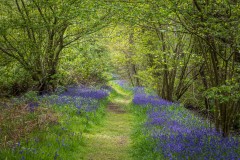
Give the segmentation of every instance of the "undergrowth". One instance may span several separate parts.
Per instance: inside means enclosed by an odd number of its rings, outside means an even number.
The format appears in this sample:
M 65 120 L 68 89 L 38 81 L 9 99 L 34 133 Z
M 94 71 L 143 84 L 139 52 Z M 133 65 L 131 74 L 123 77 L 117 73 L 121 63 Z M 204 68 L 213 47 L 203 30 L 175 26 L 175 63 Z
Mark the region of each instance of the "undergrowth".
M 40 105 L 33 110 L 29 110 L 26 104 L 8 107 L 1 107 L 0 120 L 1 121 L 0 126 L 0 159 L 9 160 L 20 160 L 57 159 L 76 159 L 73 157 L 84 154 L 83 148 L 86 142 L 82 136 L 84 132 L 88 132 L 92 126 L 100 124 L 105 114 L 105 108 L 109 100 L 110 99 L 106 98 L 99 101 L 99 107 L 94 111 L 86 111 L 80 110 L 74 106 L 66 104 L 67 105 L 62 105 L 54 104 L 49 106 L 44 104 L 44 103 Z

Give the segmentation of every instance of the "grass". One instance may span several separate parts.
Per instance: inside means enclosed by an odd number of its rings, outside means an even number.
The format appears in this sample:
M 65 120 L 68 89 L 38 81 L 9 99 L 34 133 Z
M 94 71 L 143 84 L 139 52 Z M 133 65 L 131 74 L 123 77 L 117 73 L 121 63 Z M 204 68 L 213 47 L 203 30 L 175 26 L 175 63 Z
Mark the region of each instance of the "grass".
M 97 126 L 91 133 L 85 134 L 84 135 L 87 139 L 88 144 L 86 153 L 87 151 L 86 159 L 102 160 L 103 159 L 130 159 L 129 154 L 130 146 L 131 142 L 130 140 L 131 128 L 130 123 L 132 120 L 132 116 L 128 114 L 115 115 L 117 114 L 115 113 L 107 113 L 106 118 L 104 122 L 104 125 L 100 126 Z
M 87 143 L 85 152 L 86 154 L 84 159 L 103 160 L 101 159 L 127 160 L 132 159 L 131 154 L 131 146 L 132 142 L 131 139 L 132 129 L 134 121 L 134 117 L 132 113 L 127 110 L 130 104 L 132 96 L 130 92 L 124 90 L 119 86 L 112 83 L 112 87 L 114 88 L 113 92 L 109 98 L 110 99 L 110 103 L 107 110 L 105 119 L 100 126 L 94 126 L 90 132 L 83 135 L 86 139 Z M 76 157 L 76 159 L 78 158 L 80 157 Z

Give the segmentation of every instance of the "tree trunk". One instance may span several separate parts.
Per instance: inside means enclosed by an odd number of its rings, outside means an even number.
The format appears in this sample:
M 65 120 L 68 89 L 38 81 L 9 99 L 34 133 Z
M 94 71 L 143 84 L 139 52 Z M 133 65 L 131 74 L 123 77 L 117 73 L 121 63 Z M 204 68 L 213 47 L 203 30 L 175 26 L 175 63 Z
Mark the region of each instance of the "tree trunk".
M 208 88 L 208 84 L 206 78 L 205 71 L 205 67 L 203 66 L 204 67 L 200 70 L 200 74 L 202 81 L 203 84 L 206 91 Z M 208 107 L 210 107 L 209 104 L 208 99 L 205 97 L 204 96 L 205 108 L 208 113 L 210 108 Z

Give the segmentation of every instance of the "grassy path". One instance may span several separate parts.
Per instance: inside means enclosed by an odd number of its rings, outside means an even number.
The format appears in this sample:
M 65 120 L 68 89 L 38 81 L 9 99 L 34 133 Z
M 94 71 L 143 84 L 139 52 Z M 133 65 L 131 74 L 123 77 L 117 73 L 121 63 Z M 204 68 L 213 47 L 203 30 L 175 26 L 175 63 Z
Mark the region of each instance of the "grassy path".
M 133 115 L 129 112 L 128 112 L 126 108 L 130 104 L 131 100 L 131 96 L 128 94 L 117 88 L 116 87 L 114 92 L 110 98 L 112 102 L 107 106 L 106 111 L 106 116 L 102 124 L 93 128 L 89 133 L 85 133 L 84 136 L 87 142 L 85 151 L 86 155 L 83 159 L 90 160 L 127 160 L 131 159 L 129 154 L 131 146 L 131 142 L 130 137 L 132 129 L 133 121 Z

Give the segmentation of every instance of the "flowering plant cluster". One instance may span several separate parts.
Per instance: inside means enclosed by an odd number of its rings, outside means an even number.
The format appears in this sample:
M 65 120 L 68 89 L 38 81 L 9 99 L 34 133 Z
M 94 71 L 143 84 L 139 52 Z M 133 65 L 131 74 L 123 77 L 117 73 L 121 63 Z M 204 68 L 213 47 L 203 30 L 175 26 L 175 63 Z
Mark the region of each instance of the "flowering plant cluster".
M 103 89 L 99 90 L 93 88 L 89 88 L 81 86 L 75 86 L 73 87 L 68 87 L 66 91 L 60 94 L 60 96 L 65 96 L 78 97 L 89 98 L 96 99 L 100 99 L 104 98 L 108 96 L 108 92 L 109 88 L 105 88 L 107 87 L 105 86 L 101 88 Z
M 87 112 L 97 111 L 96 110 L 100 104 L 100 100 L 105 98 L 109 95 L 109 91 L 105 89 L 97 90 L 79 86 L 74 86 L 76 87 L 71 87 L 67 88 L 67 90 L 58 95 L 53 95 L 47 96 L 49 95 L 42 96 L 40 100 L 45 103 L 50 105 L 54 105 L 55 104 L 59 106 L 63 105 L 67 105 L 76 107 L 78 109 L 78 113 L 80 113 L 80 110 Z
M 240 142 L 239 138 L 235 137 L 229 137 L 225 138 L 221 136 L 221 134 L 210 128 L 208 122 L 205 120 L 196 116 L 192 113 L 180 105 L 160 98 L 161 97 L 148 95 L 144 93 L 144 89 L 137 88 L 133 99 L 133 103 L 146 109 L 147 107 L 147 120 L 144 126 L 143 133 L 147 136 L 149 135 L 152 143 L 154 144 L 153 152 L 163 155 L 167 159 L 207 159 L 228 159 L 234 160 L 240 159 Z
M 78 109 L 78 113 L 80 113 L 80 110 L 88 112 L 95 111 L 99 106 L 100 101 L 98 101 L 107 97 L 111 91 L 111 90 L 112 89 L 107 86 L 102 86 L 99 90 L 94 88 L 90 88 L 82 86 L 72 86 L 68 87 L 64 90 L 60 92 L 58 91 L 52 94 L 45 94 L 41 96 L 37 96 L 36 94 L 31 96 L 27 95 L 20 98 L 16 98 L 14 99 L 12 104 L 16 104 L 27 103 L 29 110 L 29 111 L 33 112 L 36 108 L 43 104 L 49 106 L 56 105 L 60 106 L 64 106 L 66 105 L 75 107 Z

